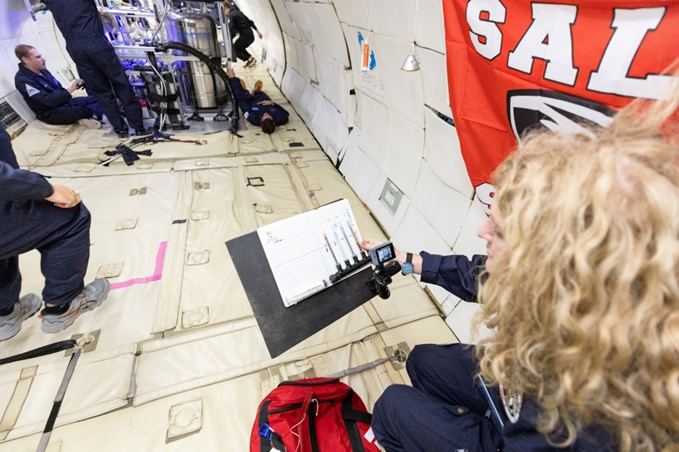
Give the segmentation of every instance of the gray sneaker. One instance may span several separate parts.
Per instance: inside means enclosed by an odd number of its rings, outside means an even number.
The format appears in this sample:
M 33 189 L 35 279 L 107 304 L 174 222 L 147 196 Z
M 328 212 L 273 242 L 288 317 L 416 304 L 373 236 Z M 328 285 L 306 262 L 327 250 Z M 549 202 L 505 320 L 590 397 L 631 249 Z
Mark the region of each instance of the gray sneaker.
M 16 335 L 21 329 L 22 322 L 35 314 L 41 306 L 41 301 L 40 297 L 34 294 L 28 294 L 21 298 L 14 306 L 14 311 L 6 317 L 0 317 L 0 341 L 8 340 Z
M 55 315 L 47 314 L 42 314 L 42 330 L 46 333 L 56 333 L 63 330 L 72 325 L 79 316 L 84 313 L 92 310 L 102 304 L 107 297 L 110 287 L 109 283 L 107 279 L 97 279 L 85 286 L 83 290 L 70 304 L 68 311 L 62 314 Z

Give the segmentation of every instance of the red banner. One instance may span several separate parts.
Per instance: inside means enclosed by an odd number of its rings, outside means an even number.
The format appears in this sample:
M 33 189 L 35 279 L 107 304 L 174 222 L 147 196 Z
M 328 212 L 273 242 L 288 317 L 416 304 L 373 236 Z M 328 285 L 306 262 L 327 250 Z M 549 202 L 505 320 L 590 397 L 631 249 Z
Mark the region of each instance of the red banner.
M 608 126 L 615 111 L 636 97 L 659 98 L 669 84 L 669 76 L 660 74 L 679 57 L 679 1 L 609 0 L 574 0 L 566 3 L 514 0 L 443 0 L 446 34 L 447 63 L 450 101 L 467 170 L 481 202 L 489 205 L 494 189 L 489 183 L 492 172 L 528 130 L 543 128 L 565 132 L 582 130 L 581 124 Z

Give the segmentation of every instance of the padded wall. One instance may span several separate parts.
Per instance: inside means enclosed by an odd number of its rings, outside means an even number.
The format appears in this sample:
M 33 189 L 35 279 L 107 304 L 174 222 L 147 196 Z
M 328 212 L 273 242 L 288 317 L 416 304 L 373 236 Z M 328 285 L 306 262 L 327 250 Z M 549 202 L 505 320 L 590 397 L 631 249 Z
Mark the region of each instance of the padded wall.
M 279 25 L 283 39 L 286 65 L 281 89 L 362 201 L 368 205 L 398 248 L 414 251 L 427 250 L 440 253 L 480 254 L 485 252 L 485 243 L 476 236 L 476 230 L 485 219 L 485 214 L 474 195 L 461 155 L 456 129 L 447 119 L 452 116 L 448 100 L 442 0 L 327 0 L 323 1 L 249 0 L 248 5 L 257 23 L 264 22 L 268 30 Z M 432 292 L 448 315 L 459 301 L 439 288 L 431 287 Z M 391 209 L 383 195 L 385 184 L 392 184 L 403 194 L 399 205 Z M 375 61 L 373 69 L 363 73 L 360 68 L 363 41 L 368 42 Z M 422 63 L 420 72 L 403 72 L 400 68 L 407 55 L 414 52 Z M 276 53 L 275 65 L 269 67 L 276 80 L 280 70 L 281 55 Z M 278 23 L 269 15 L 257 17 L 257 10 L 267 10 L 271 4 Z M 266 55 L 281 51 L 268 49 L 265 40 Z

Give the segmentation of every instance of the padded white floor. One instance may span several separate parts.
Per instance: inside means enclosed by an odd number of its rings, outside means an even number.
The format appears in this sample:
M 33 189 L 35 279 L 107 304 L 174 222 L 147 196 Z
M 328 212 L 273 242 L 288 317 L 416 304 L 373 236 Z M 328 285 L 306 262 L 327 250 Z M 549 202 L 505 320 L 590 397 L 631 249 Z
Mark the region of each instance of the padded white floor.
M 196 130 L 176 136 L 206 143 L 166 143 L 142 147 L 154 153 L 129 167 L 119 160 L 107 167 L 99 166 L 101 153 L 119 142 L 109 130 L 88 130 L 75 126 L 50 126 L 34 121 L 14 143 L 20 163 L 80 192 L 93 217 L 88 281 L 104 269 L 119 268 L 110 279 L 113 288 L 107 301 L 95 311 L 80 317 L 73 326 L 55 336 L 42 334 L 37 316 L 27 321 L 18 336 L 2 344 L 0 356 L 4 357 L 79 334 L 100 331 L 96 349 L 83 355 L 68 390 L 50 445 L 50 451 L 134 451 L 245 450 L 259 400 L 282 379 L 324 375 L 387 356 L 389 346 L 410 349 L 419 343 L 457 341 L 432 300 L 413 277 L 396 277 L 390 300 L 376 298 L 275 359 L 270 358 L 224 242 L 264 225 L 343 197 L 350 201 L 363 235 L 385 238 L 360 198 L 350 188 L 262 67 L 239 72 L 250 86 L 258 78 L 264 79 L 264 90 L 291 112 L 291 122 L 269 137 L 246 125 L 240 139 L 226 132 L 206 134 Z M 0 440 L 0 451 L 27 451 L 35 448 L 68 360 L 61 354 L 0 367 Z M 371 407 L 387 385 L 408 381 L 403 365 L 389 363 L 346 379 Z M 29 253 L 19 259 L 24 279 L 23 293 L 40 292 L 43 282 L 37 253 Z M 248 186 L 247 178 L 260 177 L 266 182 L 263 187 Z M 412 202 L 421 202 L 416 190 Z

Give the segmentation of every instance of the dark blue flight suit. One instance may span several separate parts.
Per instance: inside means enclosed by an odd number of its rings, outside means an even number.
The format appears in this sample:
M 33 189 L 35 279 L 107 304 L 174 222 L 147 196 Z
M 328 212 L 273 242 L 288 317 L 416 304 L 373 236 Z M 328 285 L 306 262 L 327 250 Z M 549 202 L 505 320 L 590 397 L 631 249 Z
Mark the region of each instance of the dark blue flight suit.
M 612 452 L 617 449 L 614 439 L 599 427 L 590 427 L 579 433 L 575 445 L 557 450 L 536 428 L 540 411 L 538 405 L 525 397 L 517 423 L 511 423 L 505 413 L 498 389 L 494 387 L 487 388 L 504 425 L 503 431 L 499 428 L 477 378 L 478 364 L 474 347 L 461 344 L 436 345 L 429 344 L 415 346 L 408 358 L 406 367 L 413 386 L 390 385 L 374 405 L 372 425 L 377 441 L 389 452 L 428 452 L 433 451 L 502 452 L 593 451 Z M 466 301 L 476 302 L 479 277 L 485 265 L 486 256 L 476 255 L 470 260 L 464 255 L 441 256 L 422 252 L 422 282 L 437 284 Z
M 103 111 L 116 132 L 127 132 L 127 128 L 118 108 L 116 97 L 121 101 L 129 126 L 138 131 L 144 130 L 142 111 L 123 68 L 111 44 L 104 36 L 104 30 L 94 0 L 43 0 L 53 15 L 55 21 L 66 41 L 66 47 L 71 57 L 76 64 L 80 77 L 85 80 L 88 91 L 96 96 Z
M 41 121 L 56 125 L 71 124 L 81 119 L 88 119 L 94 115 L 98 119 L 102 118 L 103 113 L 94 96 L 78 97 L 73 97 L 48 70 L 44 70 L 39 74 L 27 69 L 22 62 L 18 64 L 19 69 L 15 77 L 15 87 L 22 95 L 27 104 Z
M 271 100 L 269 96 L 264 92 L 260 90 L 256 91 L 254 96 L 242 87 L 240 79 L 236 77 L 229 78 L 232 91 L 245 118 L 254 125 L 260 126 L 263 115 L 267 113 L 270 114 L 276 125 L 281 125 L 286 124 L 289 120 L 289 114 L 284 108 L 277 104 L 267 105 L 259 105 L 259 102 Z
M 235 56 L 243 61 L 247 61 L 251 56 L 246 49 L 255 41 L 253 29 L 257 31 L 257 28 L 252 20 L 249 18 L 237 8 L 231 8 L 227 18 L 230 35 L 232 39 L 238 34 L 238 39 L 233 43 L 233 47 Z
M 0 161 L 7 163 L 14 169 L 18 169 L 19 165 L 12 147 L 11 142 L 11 138 L 3 126 L 0 126 Z
M 72 208 L 60 208 L 43 199 L 53 194 L 53 188 L 40 174 L 21 170 L 16 162 L 9 137 L 4 129 L 0 126 L 0 310 L 8 309 L 19 300 L 21 281 L 18 262 L 19 255 L 35 249 L 41 253 L 41 271 L 46 280 L 42 296 L 46 303 L 60 305 L 71 302 L 84 288 L 83 282 L 89 258 L 89 232 L 91 220 L 89 212 L 82 202 Z

